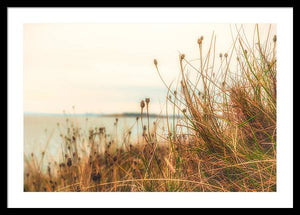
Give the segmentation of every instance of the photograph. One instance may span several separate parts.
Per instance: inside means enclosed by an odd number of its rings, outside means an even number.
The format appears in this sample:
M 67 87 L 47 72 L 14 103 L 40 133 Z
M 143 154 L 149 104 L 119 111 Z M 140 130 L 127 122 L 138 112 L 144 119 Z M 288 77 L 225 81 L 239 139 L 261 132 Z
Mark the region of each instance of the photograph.
M 23 23 L 23 49 L 24 159 L 23 174 L 23 192 L 277 192 L 277 42 L 277 23 L 271 23 L 79 23 L 40 23 Z

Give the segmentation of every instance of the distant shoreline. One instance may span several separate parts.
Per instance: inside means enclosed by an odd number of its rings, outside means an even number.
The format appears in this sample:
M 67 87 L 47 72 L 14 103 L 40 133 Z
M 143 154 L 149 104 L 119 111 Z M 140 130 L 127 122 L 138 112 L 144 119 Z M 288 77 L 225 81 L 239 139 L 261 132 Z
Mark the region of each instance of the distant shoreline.
M 67 117 L 107 117 L 141 117 L 141 113 L 124 113 L 106 114 L 88 113 L 60 113 L 38 113 L 30 112 L 26 112 L 25 111 L 24 116 L 48 116 Z M 154 118 L 166 118 L 167 116 L 168 115 L 150 114 L 149 113 L 149 117 Z M 144 113 L 143 112 L 143 117 L 147 117 L 148 116 Z M 173 117 L 173 115 L 169 115 L 168 117 Z

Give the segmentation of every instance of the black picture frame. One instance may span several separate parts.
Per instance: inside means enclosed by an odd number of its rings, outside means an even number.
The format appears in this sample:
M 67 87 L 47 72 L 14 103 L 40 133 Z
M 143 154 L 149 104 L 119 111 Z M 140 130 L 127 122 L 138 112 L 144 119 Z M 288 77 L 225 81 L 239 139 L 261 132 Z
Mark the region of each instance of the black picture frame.
M 7 12 L 7 8 L 26 7 L 107 7 L 116 7 L 116 3 L 120 7 L 278 7 L 295 8 L 295 1 L 261 1 L 254 0 L 245 2 L 241 1 L 220 0 L 214 1 L 174 2 L 170 3 L 159 1 L 150 1 L 128 2 L 123 1 L 115 2 L 103 1 L 96 3 L 96 1 L 88 1 L 88 0 L 79 2 L 55 1 L 29 1 L 0 1 L 1 9 L 2 38 L 1 42 L 2 62 L 1 64 L 3 68 L 2 74 L 6 75 L 6 77 L 2 79 L 6 80 L 6 85 L 1 85 L 3 89 L 2 92 L 6 91 L 6 95 L 5 100 L 8 101 L 7 92 L 8 91 L 7 84 L 7 62 L 8 58 L 7 51 L 8 51 L 7 44 L 8 21 Z M 298 208 L 295 199 L 295 189 L 294 191 L 293 200 L 294 208 L 214 208 L 160 208 L 162 209 L 154 208 L 142 208 L 144 209 L 133 208 L 129 209 L 121 208 L 116 209 L 108 208 L 91 209 L 85 208 L 45 208 L 41 209 L 33 208 L 8 208 L 7 203 L 8 190 L 5 185 L 4 187 L 5 191 L 1 192 L 4 197 L 5 201 L 2 201 L 3 211 L 7 214 L 54 214 L 58 213 L 67 214 L 95 214 L 108 212 L 112 212 L 111 210 L 115 210 L 114 212 L 127 212 L 131 213 L 134 212 L 141 213 L 141 210 L 146 210 L 153 213 L 159 210 L 164 213 L 168 211 L 181 213 L 185 210 L 199 210 L 198 213 L 209 214 L 295 214 Z M 6 156 L 2 156 L 2 161 L 6 163 L 5 168 L 5 172 L 7 173 L 7 153 Z M 4 181 L 7 185 L 7 174 L 6 176 Z M 5 152 L 7 152 L 7 145 L 5 144 Z M 294 153 L 297 147 L 294 143 Z M 9 111 L 6 105 L 6 113 Z M 6 126 L 8 122 L 8 118 L 6 118 Z M 294 169 L 296 165 L 294 161 Z M 294 26 L 296 21 L 294 20 Z

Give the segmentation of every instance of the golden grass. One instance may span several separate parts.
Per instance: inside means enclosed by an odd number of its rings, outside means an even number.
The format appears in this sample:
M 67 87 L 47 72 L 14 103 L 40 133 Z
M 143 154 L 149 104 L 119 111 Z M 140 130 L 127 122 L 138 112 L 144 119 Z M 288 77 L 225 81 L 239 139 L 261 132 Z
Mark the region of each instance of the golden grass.
M 38 162 L 34 154 L 25 160 L 24 183 L 24 191 L 100 191 L 108 192 L 112 191 L 143 192 L 149 191 L 164 192 L 170 191 L 201 192 L 270 192 L 276 191 L 276 59 L 276 45 L 277 39 L 275 35 L 272 41 L 268 38 L 262 44 L 257 24 L 256 29 L 256 45 L 251 47 L 248 43 L 240 34 L 235 38 L 233 47 L 230 53 L 219 54 L 217 60 L 215 51 L 216 37 L 212 35 L 207 54 L 203 54 L 204 37 L 200 37 L 198 41 L 200 57 L 198 62 L 188 60 L 185 54 L 180 54 L 179 58 L 181 78 L 179 86 L 174 89 L 163 80 L 159 68 L 159 61 L 154 59 L 154 65 L 163 82 L 168 89 L 166 104 L 166 109 L 171 106 L 173 110 L 172 117 L 167 117 L 168 138 L 158 138 L 157 126 L 149 124 L 149 110 L 151 103 L 148 97 L 140 103 L 141 117 L 136 120 L 136 126 L 141 126 L 143 133 L 134 143 L 131 139 L 131 132 L 122 140 L 109 140 L 105 128 L 90 129 L 88 137 L 83 136 L 77 127 L 71 126 L 66 133 L 61 135 L 63 140 L 61 162 L 56 162 L 49 164 L 46 171 L 42 170 L 43 158 Z M 192 79 L 187 75 L 187 71 L 197 73 L 196 78 Z M 232 71 L 232 65 L 233 60 L 236 64 L 236 71 Z M 219 59 L 220 67 L 216 69 L 216 63 Z M 142 117 L 146 110 L 146 120 Z M 119 123 L 116 119 L 115 126 Z

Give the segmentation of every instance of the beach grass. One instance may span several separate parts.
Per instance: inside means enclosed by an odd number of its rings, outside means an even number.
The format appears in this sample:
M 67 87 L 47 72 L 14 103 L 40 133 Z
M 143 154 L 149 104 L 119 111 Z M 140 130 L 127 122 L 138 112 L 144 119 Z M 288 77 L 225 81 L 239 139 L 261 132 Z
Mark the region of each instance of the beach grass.
M 44 159 L 45 152 L 41 152 L 41 158 L 33 154 L 25 156 L 24 177 L 24 191 L 43 192 L 276 192 L 276 82 L 277 66 L 276 49 L 277 37 L 269 35 L 263 40 L 260 36 L 259 25 L 256 26 L 252 44 L 241 34 L 242 28 L 237 30 L 237 35 L 233 40 L 233 48 L 227 53 L 215 54 L 216 37 L 213 33 L 208 43 L 208 51 L 203 54 L 203 47 L 206 38 L 200 37 L 195 43 L 199 48 L 199 55 L 197 60 L 190 60 L 185 54 L 181 53 L 178 59 L 181 75 L 176 86 L 166 83 L 160 70 L 159 58 L 154 60 L 154 68 L 168 90 L 166 97 L 166 136 L 158 133 L 158 123 L 150 123 L 151 99 L 146 98 L 140 102 L 141 116 L 137 117 L 134 125 L 142 134 L 132 134 L 130 128 L 121 139 L 117 134 L 107 134 L 105 127 L 90 129 L 86 135 L 77 127 L 71 124 L 65 131 L 58 125 L 61 130 L 61 151 L 60 160 L 47 163 Z M 119 126 L 117 117 L 114 126 Z

